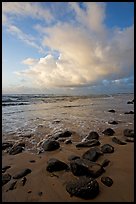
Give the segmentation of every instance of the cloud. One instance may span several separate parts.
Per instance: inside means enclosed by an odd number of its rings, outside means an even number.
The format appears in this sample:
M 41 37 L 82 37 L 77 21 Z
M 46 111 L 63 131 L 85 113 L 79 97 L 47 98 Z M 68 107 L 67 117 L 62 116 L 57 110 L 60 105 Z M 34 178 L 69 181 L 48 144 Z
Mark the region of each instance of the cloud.
M 105 24 L 106 14 L 106 3 L 88 2 L 83 2 L 82 6 L 75 2 L 71 2 L 67 4 L 73 16 L 74 16 L 72 20 L 65 21 L 60 19 L 54 23 L 45 27 L 40 25 L 34 26 L 43 38 L 41 45 L 50 50 L 50 54 L 47 55 L 38 59 L 27 58 L 22 62 L 29 66 L 25 70 L 15 73 L 19 76 L 26 78 L 32 82 L 32 87 L 42 87 L 40 89 L 56 87 L 83 87 L 96 86 L 102 84 L 106 87 L 111 83 L 103 84 L 104 80 L 110 82 L 115 81 L 115 84 L 121 84 L 119 80 L 130 77 L 134 74 L 134 25 L 121 29 L 113 29 L 107 28 Z M 8 28 L 11 33 L 15 34 L 28 44 L 39 49 L 34 42 L 34 39 L 29 36 L 22 33 L 20 29 L 13 25 Z M 13 11 L 7 7 L 5 12 L 9 12 L 8 9 L 15 14 L 18 15 L 20 5 L 15 12 L 15 8 Z M 33 17 L 42 18 L 39 13 L 34 10 Z M 23 11 L 22 16 L 25 12 L 28 16 L 27 10 L 30 5 L 28 4 Z M 57 57 L 52 54 L 55 52 L 59 53 Z M 42 11 L 41 15 L 43 15 Z
M 9 17 L 11 14 L 13 18 L 13 14 L 15 18 L 17 16 L 29 17 L 38 19 L 42 19 L 48 22 L 48 21 L 50 22 L 53 18 L 53 17 L 49 10 L 45 8 L 44 9 L 41 3 L 41 5 L 37 2 L 2 2 L 2 10 L 3 14 Z

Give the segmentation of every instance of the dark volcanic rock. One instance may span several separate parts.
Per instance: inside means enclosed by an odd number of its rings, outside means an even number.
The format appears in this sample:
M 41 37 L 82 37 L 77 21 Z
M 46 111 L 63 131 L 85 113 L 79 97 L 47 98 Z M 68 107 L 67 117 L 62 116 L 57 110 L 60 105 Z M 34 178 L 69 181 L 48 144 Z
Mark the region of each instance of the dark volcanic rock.
M 82 175 L 90 176 L 90 172 L 87 165 L 85 163 L 83 159 L 77 159 L 75 160 L 74 160 L 70 162 L 70 166 L 72 173 L 76 176 L 84 176 Z
M 13 181 L 13 179 L 9 185 L 9 189 L 7 190 L 11 190 L 15 189 L 15 184 L 16 186 L 17 181 Z
M 68 158 L 69 161 L 76 160 L 76 159 L 80 159 L 80 157 L 76 155 L 70 155 Z
M 123 145 L 128 144 L 126 142 L 122 141 L 116 137 L 114 137 L 113 136 L 112 141 L 118 144 Z
M 3 173 L 8 169 L 12 167 L 8 165 L 7 165 L 3 167 L 2 168 L 2 173 Z
M 2 186 L 9 182 L 11 178 L 11 175 L 7 173 L 6 173 L 2 175 Z
M 90 140 L 87 140 L 80 142 L 76 144 L 76 147 L 91 147 L 100 145 L 100 142 L 98 140 L 94 139 Z
M 12 147 L 9 151 L 10 156 L 11 155 L 14 155 L 22 152 L 23 151 L 23 147 L 21 146 L 14 146 L 16 147 Z
M 115 110 L 112 109 L 110 110 L 107 111 L 109 112 L 115 113 Z
M 101 151 L 104 153 L 113 153 L 114 151 L 114 147 L 109 144 L 103 144 L 105 145 L 101 146 Z
M 128 101 L 127 104 L 133 104 L 133 101 Z
M 62 137 L 70 137 L 72 134 L 72 132 L 71 132 L 67 130 L 68 131 L 61 132 L 56 134 L 55 137 L 59 138 Z
M 46 170 L 50 172 L 59 171 L 64 170 L 68 170 L 69 168 L 67 164 L 55 158 L 51 158 L 50 160 L 49 158 L 47 165 Z
M 101 165 L 94 162 L 88 161 L 90 160 L 82 159 L 77 159 L 72 161 L 71 160 L 70 165 L 72 173 L 76 176 L 85 176 L 83 175 L 95 178 L 99 177 L 104 171 L 104 170 L 101 166 Z
M 127 137 L 125 141 L 128 142 L 134 142 L 134 138 L 130 137 Z
M 92 148 L 90 149 L 83 154 L 82 157 L 82 158 L 87 159 L 91 161 L 95 161 L 94 162 L 98 159 L 101 154 L 102 156 L 102 152 L 97 148 Z
M 113 180 L 109 177 L 102 177 L 101 180 L 101 182 L 105 185 L 109 187 L 112 186 L 113 182 Z
M 101 167 L 105 167 L 109 165 L 108 164 L 110 163 L 110 160 L 106 159 L 102 162 Z
M 126 112 L 123 114 L 134 114 L 134 111 L 128 111 L 130 112 Z
M 124 135 L 124 136 L 129 137 L 134 137 L 134 130 L 130 129 L 124 129 L 124 133 L 123 131 Z
M 112 136 L 115 132 L 113 129 L 109 128 L 108 128 L 102 132 L 104 134 L 110 136 Z
M 72 196 L 75 196 L 80 197 L 86 199 L 90 199 L 96 197 L 99 193 L 99 185 L 97 181 L 92 179 L 93 178 L 88 178 L 84 176 L 74 181 L 71 181 L 67 183 L 66 188 L 67 192 Z
M 58 149 L 60 146 L 59 142 L 55 140 L 49 140 L 51 139 L 47 140 L 43 143 L 42 148 L 43 146 L 44 151 L 52 151 Z
M 72 144 L 72 143 L 71 139 L 68 139 L 63 143 L 68 144 Z
M 2 150 L 6 150 L 5 149 L 13 146 L 14 145 L 8 142 L 4 142 L 3 144 L 2 142 Z
M 112 124 L 115 125 L 119 123 L 116 121 L 108 121 L 109 124 Z
M 13 176 L 14 179 L 18 179 L 23 177 L 30 173 L 31 173 L 31 169 L 27 169 L 29 168 L 22 170 L 18 173 Z
M 99 138 L 99 134 L 97 132 L 93 131 L 91 131 L 87 137 L 84 139 L 90 140 L 94 139 L 98 140 Z

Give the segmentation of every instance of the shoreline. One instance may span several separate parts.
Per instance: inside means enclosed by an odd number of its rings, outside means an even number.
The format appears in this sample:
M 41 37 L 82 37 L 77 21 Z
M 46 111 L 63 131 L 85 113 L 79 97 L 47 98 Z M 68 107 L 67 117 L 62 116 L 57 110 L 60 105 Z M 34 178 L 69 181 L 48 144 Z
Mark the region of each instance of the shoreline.
M 5 202 L 69 202 L 134 202 L 134 142 L 127 143 L 126 145 L 121 145 L 113 143 L 112 138 L 114 136 L 108 136 L 102 135 L 99 140 L 101 144 L 100 146 L 107 143 L 112 145 L 114 147 L 115 151 L 111 154 L 106 153 L 99 158 L 97 162 L 101 164 L 104 159 L 109 159 L 110 163 L 105 169 L 106 171 L 100 176 L 96 179 L 98 182 L 100 191 L 98 195 L 93 199 L 87 200 L 73 196 L 71 197 L 69 193 L 66 190 L 66 183 L 75 177 L 70 170 L 67 172 L 63 170 L 58 172 L 51 173 L 46 170 L 48 158 L 56 158 L 68 164 L 69 163 L 68 158 L 72 154 L 80 156 L 85 152 L 90 149 L 90 147 L 76 148 L 74 144 L 65 144 L 64 142 L 60 142 L 60 148 L 56 150 L 52 151 L 47 151 L 42 153 L 38 155 L 34 154 L 24 151 L 21 153 L 14 155 L 10 155 L 3 152 L 2 158 L 2 162 L 3 166 L 8 165 L 12 166 L 8 170 L 7 168 L 6 173 L 8 173 L 12 176 L 22 169 L 27 168 L 31 168 L 32 172 L 26 176 L 27 180 L 24 186 L 21 185 L 21 179 L 16 179 L 17 182 L 15 186 L 15 189 L 6 191 L 9 187 L 10 181 L 2 187 L 2 201 Z M 113 180 L 113 185 L 110 187 L 105 186 L 100 180 L 102 176 L 110 176 Z M 30 160 L 35 160 L 35 162 L 31 163 Z M 116 135 L 120 137 L 117 133 Z M 73 139 L 75 136 L 73 134 Z

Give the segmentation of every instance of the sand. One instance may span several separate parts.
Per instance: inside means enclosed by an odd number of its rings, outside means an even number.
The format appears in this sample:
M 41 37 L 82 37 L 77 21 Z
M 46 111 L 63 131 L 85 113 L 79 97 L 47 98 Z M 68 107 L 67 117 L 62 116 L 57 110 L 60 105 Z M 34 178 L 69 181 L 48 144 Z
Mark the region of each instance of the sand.
M 106 171 L 101 175 L 104 176 L 110 176 L 113 180 L 113 185 L 110 187 L 105 186 L 101 181 L 101 177 L 96 178 L 99 184 L 100 192 L 94 199 L 85 200 L 74 196 L 71 197 L 65 188 L 67 180 L 68 182 L 75 177 L 71 172 L 62 171 L 53 173 L 53 174 L 46 171 L 47 162 L 49 158 L 57 158 L 64 162 L 68 163 L 68 157 L 72 154 L 78 155 L 80 156 L 86 151 L 91 148 L 75 148 L 75 141 L 71 144 L 64 144 L 62 141 L 60 144 L 61 148 L 50 152 L 44 152 L 40 154 L 33 154 L 27 151 L 14 155 L 10 155 L 3 151 L 2 160 L 2 166 L 6 165 L 10 165 L 12 167 L 8 169 L 7 168 L 6 173 L 8 173 L 12 176 L 24 168 L 29 168 L 33 171 L 26 176 L 27 180 L 24 186 L 21 185 L 21 179 L 18 179 L 14 190 L 8 190 L 10 181 L 2 187 L 2 201 L 5 202 L 134 202 L 134 143 L 128 143 L 125 145 L 119 145 L 112 142 L 112 136 L 100 136 L 101 145 L 108 143 L 112 145 L 115 149 L 114 153 L 102 155 L 98 160 L 99 164 L 106 158 L 110 160 L 110 164 L 105 168 Z M 78 141 L 78 136 L 73 134 L 71 140 Z M 35 162 L 31 164 L 30 160 L 35 160 Z M 117 133 L 116 136 L 120 136 Z

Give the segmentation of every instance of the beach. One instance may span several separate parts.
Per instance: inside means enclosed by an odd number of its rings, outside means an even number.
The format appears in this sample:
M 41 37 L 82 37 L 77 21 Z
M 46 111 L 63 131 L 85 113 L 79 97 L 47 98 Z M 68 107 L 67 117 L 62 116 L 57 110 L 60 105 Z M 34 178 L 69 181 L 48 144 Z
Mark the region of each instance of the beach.
M 21 152 L 13 155 L 9 153 L 11 147 L 3 149 L 2 154 L 2 167 L 11 166 L 2 173 L 11 175 L 10 179 L 2 188 L 2 201 L 5 202 L 134 202 L 134 142 L 126 140 L 130 137 L 124 135 L 124 129 L 134 129 L 134 103 L 128 103 L 128 101 L 132 101 L 135 95 L 131 94 L 117 94 L 119 95 L 92 97 L 53 97 L 43 98 L 35 102 L 35 100 L 27 105 L 3 106 L 3 132 L 2 143 L 7 142 L 15 146 L 19 144 L 23 144 Z M 104 172 L 99 176 L 96 179 L 99 185 L 99 194 L 93 198 L 85 199 L 75 196 L 71 196 L 66 189 L 67 183 L 75 179 L 80 179 L 80 176 L 75 176 L 71 170 L 72 169 L 49 172 L 47 169 L 49 159 L 55 158 L 70 166 L 71 161 L 68 159 L 72 154 L 82 158 L 84 153 L 92 148 L 100 148 L 105 144 L 109 144 L 114 148 L 114 152 L 110 153 L 104 153 L 95 161 L 100 165 L 105 159 L 109 159 L 109 164 L 104 167 Z M 99 136 L 98 140 L 100 144 L 92 147 L 76 147 L 77 144 L 84 141 L 84 138 L 92 131 L 96 131 Z M 63 136 L 53 139 L 59 143 L 59 147 L 51 151 L 44 151 L 43 147 L 43 143 L 57 134 L 68 130 L 71 134 L 68 136 Z M 27 175 L 17 179 L 13 178 L 16 174 L 26 168 L 32 170 Z M 113 180 L 113 184 L 110 187 L 103 184 L 100 179 L 104 176 L 109 177 Z M 114 135 L 107 135 L 102 132 L 108 128 L 114 130 Z M 113 141 L 114 136 L 125 143 L 123 144 L 119 144 Z M 12 182 L 15 182 L 14 188 L 10 189 Z M 21 181 L 24 177 L 26 178 L 26 182 Z M 116 124 L 112 123 L 113 121 L 118 123 Z M 109 111 L 110 110 L 115 110 L 115 112 Z

